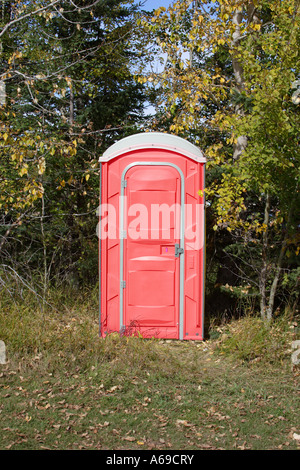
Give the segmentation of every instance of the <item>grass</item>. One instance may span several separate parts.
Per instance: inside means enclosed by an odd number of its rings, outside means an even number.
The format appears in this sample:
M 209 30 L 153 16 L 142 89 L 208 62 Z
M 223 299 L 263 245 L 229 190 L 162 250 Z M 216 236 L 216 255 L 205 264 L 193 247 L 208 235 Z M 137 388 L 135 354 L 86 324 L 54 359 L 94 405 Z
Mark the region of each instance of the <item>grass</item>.
M 152 449 L 168 450 L 219 449 L 299 449 L 299 405 L 297 391 L 299 383 L 299 366 L 291 367 L 291 342 L 295 337 L 294 320 L 285 319 L 274 324 L 267 335 L 258 319 L 250 318 L 230 323 L 220 330 L 218 339 L 201 342 L 185 342 L 150 340 L 134 337 L 121 337 L 115 333 L 104 339 L 98 338 L 97 297 L 87 293 L 75 299 L 73 304 L 69 301 L 58 309 L 41 313 L 31 298 L 19 305 L 2 302 L 0 317 L 0 338 L 6 342 L 8 363 L 0 366 L 0 418 L 1 422 L 0 449 L 103 449 L 115 450 Z

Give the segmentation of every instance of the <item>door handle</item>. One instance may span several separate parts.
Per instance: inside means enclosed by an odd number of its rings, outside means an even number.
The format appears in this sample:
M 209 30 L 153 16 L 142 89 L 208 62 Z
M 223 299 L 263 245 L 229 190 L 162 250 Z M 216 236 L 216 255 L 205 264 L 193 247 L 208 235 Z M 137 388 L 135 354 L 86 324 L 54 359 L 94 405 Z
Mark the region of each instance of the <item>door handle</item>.
M 180 244 L 175 244 L 175 257 L 179 257 L 180 255 L 184 253 L 184 249 L 180 247 Z

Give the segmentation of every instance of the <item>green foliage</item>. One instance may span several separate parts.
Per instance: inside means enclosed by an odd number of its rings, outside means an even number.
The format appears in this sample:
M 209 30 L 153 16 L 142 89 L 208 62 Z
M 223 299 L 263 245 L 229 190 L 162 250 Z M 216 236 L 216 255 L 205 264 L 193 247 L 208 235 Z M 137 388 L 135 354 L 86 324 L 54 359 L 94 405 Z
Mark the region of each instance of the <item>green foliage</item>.
M 52 9 L 51 2 L 4 2 L 1 14 L 1 77 L 6 83 L 6 104 L 1 110 L 0 137 L 0 159 L 1 261 L 16 283 L 21 282 L 18 276 L 45 299 L 49 284 L 74 286 L 95 285 L 98 267 L 95 211 L 99 203 L 98 157 L 115 140 L 137 131 L 143 123 L 150 128 L 179 134 L 200 146 L 207 156 L 206 198 L 207 204 L 207 261 L 213 272 L 208 272 L 209 297 L 217 299 L 213 290 L 227 298 L 222 311 L 235 311 L 237 298 L 242 301 L 242 309 L 256 307 L 261 299 L 261 313 L 297 302 L 297 284 L 291 279 L 298 268 L 299 240 L 297 236 L 299 199 L 299 113 L 293 87 L 299 73 L 299 6 L 294 0 L 251 2 L 231 0 L 213 2 L 184 0 L 150 13 L 139 13 L 133 3 L 119 0 L 70 3 L 59 0 Z M 143 106 L 147 98 L 156 105 L 157 113 L 150 125 L 143 117 Z M 161 73 L 152 73 L 152 61 L 160 54 L 168 54 Z
M 169 131 L 185 136 L 200 146 L 208 158 L 206 197 L 214 222 L 211 227 L 217 231 L 218 244 L 226 248 L 227 239 L 224 235 L 224 228 L 233 236 L 229 244 L 247 245 L 250 241 L 261 251 L 249 260 L 245 253 L 238 257 L 245 284 L 254 283 L 261 299 L 261 315 L 272 315 L 275 295 L 278 291 L 282 269 L 294 268 L 286 253 L 293 251 L 297 255 L 297 215 L 299 211 L 299 114 L 296 102 L 292 100 L 293 85 L 299 74 L 299 30 L 300 12 L 298 2 L 294 0 L 251 2 L 231 0 L 222 0 L 214 2 L 185 0 L 180 2 L 173 2 L 167 10 L 160 8 L 156 10 L 151 18 L 145 18 L 143 25 L 152 34 L 161 50 L 168 56 L 165 66 L 160 73 L 145 74 L 141 81 L 148 81 L 150 88 L 154 83 L 160 94 L 159 106 L 170 119 L 156 122 L 155 126 L 168 126 Z M 240 284 L 237 277 L 233 286 Z M 208 258 L 216 253 L 208 253 Z
M 68 3 L 60 0 L 51 8 L 51 2 L 14 2 L 3 4 L 1 47 L 1 76 L 6 82 L 6 105 L 1 109 L 0 146 L 0 190 L 0 208 L 3 212 L 1 231 L 1 259 L 32 284 L 39 293 L 42 285 L 45 293 L 49 284 L 95 284 L 98 268 L 98 241 L 96 235 L 96 210 L 99 198 L 99 155 L 117 139 L 135 132 L 142 119 L 144 97 L 143 86 L 134 80 L 134 63 L 138 54 L 139 39 L 134 20 L 136 8 L 131 1 L 110 0 L 106 1 Z

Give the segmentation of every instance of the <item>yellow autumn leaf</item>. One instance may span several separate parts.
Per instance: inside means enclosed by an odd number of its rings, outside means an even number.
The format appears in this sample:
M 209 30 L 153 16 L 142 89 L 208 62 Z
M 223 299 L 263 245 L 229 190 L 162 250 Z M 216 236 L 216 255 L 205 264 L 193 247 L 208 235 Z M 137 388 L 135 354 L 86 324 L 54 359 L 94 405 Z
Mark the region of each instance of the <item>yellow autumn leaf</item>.
M 22 178 L 23 175 L 28 173 L 28 171 L 26 167 L 22 167 L 24 168 L 21 168 L 20 172 L 19 170 L 19 174 Z
M 45 172 L 46 164 L 44 159 L 42 159 L 38 164 L 38 173 L 41 175 Z

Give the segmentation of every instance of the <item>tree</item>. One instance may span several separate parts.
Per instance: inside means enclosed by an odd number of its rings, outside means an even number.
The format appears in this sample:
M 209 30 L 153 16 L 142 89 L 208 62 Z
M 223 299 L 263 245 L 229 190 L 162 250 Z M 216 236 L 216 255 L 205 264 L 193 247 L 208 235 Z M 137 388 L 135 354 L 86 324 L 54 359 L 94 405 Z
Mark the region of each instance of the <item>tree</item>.
M 131 63 L 136 53 L 134 22 L 135 9 L 130 1 L 114 0 L 99 0 L 88 2 L 79 0 L 75 2 L 63 1 L 6 2 L 0 35 L 2 41 L 1 78 L 5 82 L 6 102 L 3 108 L 2 142 L 3 156 L 0 162 L 1 182 L 6 189 L 1 192 L 4 227 L 1 240 L 2 266 L 14 263 L 14 271 L 30 277 L 34 273 L 39 276 L 44 297 L 49 282 L 94 282 L 97 277 L 97 246 L 95 213 L 99 194 L 98 158 L 108 145 L 118 138 L 136 130 L 136 124 L 142 115 L 143 87 L 134 80 Z M 20 196 L 27 198 L 21 207 Z M 8 238 L 14 228 L 16 237 Z M 21 252 L 24 263 L 20 265 Z
M 259 294 L 261 315 L 268 321 L 272 318 L 279 280 L 284 268 L 287 274 L 297 266 L 289 263 L 288 253 L 297 250 L 296 238 L 299 178 L 299 111 L 292 99 L 292 87 L 299 74 L 299 3 L 294 0 L 272 1 L 240 0 L 222 0 L 213 2 L 184 0 L 173 4 L 169 9 L 159 8 L 151 19 L 146 18 L 143 23 L 145 28 L 152 33 L 167 58 L 164 70 L 158 75 L 151 74 L 150 79 L 161 91 L 161 105 L 173 118 L 169 130 L 189 137 L 201 146 L 208 158 L 208 186 L 206 192 L 210 208 L 214 213 L 215 219 L 214 230 L 227 230 L 232 236 L 232 243 L 239 254 L 231 249 L 231 255 L 236 264 L 235 274 L 240 283 L 240 291 L 249 292 L 249 284 Z M 143 82 L 149 80 L 149 76 L 140 78 Z M 252 246 L 252 258 L 247 257 Z M 217 59 L 221 56 L 225 57 L 222 62 Z

